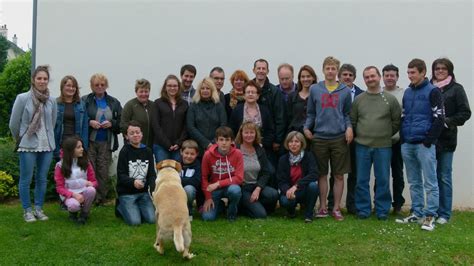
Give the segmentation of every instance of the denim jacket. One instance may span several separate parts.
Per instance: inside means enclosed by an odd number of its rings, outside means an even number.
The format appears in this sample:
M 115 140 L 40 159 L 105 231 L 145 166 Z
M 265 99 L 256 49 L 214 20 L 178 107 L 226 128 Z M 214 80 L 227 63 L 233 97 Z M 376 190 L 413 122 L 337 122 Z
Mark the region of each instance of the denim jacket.
M 74 103 L 75 124 L 74 129 L 74 133 L 82 139 L 85 149 L 89 148 L 88 147 L 88 118 L 83 101 Z M 64 126 L 63 119 L 64 121 L 64 114 L 65 104 L 61 101 L 59 97 L 56 99 L 57 105 L 57 117 L 55 126 L 54 131 L 56 148 L 54 151 L 54 156 L 59 158 L 59 152 L 62 141 Z

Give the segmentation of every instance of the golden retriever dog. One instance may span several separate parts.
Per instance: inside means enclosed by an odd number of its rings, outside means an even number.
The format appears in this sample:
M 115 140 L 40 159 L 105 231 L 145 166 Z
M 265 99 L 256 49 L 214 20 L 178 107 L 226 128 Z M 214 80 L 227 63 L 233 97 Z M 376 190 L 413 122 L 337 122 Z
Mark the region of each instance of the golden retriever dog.
M 181 184 L 181 180 L 179 174 L 181 167 L 180 163 L 173 160 L 164 160 L 156 164 L 157 172 L 158 170 L 155 189 L 153 193 L 153 201 L 156 211 L 156 223 L 157 229 L 156 240 L 154 246 L 160 254 L 164 254 L 164 240 L 173 240 L 177 251 L 182 253 L 184 259 L 191 259 L 194 255 L 188 251 L 191 243 L 192 235 L 191 227 L 187 205 L 187 196 Z

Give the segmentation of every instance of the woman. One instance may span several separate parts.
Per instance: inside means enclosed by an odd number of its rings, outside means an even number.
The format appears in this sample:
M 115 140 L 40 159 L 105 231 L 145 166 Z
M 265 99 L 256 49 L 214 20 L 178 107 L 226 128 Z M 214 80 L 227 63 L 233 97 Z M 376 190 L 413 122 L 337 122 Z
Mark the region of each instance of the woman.
M 12 109 L 9 125 L 12 135 L 16 140 L 19 154 L 20 168 L 19 193 L 24 213 L 23 217 L 26 222 L 33 222 L 37 220 L 43 221 L 48 220 L 42 209 L 46 191 L 47 179 L 47 175 L 55 147 L 54 130 L 54 126 L 56 122 L 57 110 L 56 101 L 50 96 L 48 86 L 50 77 L 48 66 L 39 66 L 33 71 L 30 90 L 17 96 Z M 34 211 L 31 206 L 30 195 L 30 187 L 35 167 Z
M 261 136 L 257 125 L 253 122 L 247 121 L 242 124 L 237 133 L 236 142 L 243 155 L 244 167 L 244 178 L 242 188 L 242 195 L 240 203 L 243 211 L 252 218 L 265 219 L 268 213 L 274 210 L 278 198 L 278 194 L 277 190 L 267 185 L 271 175 L 271 171 L 269 167 L 269 163 L 264 150 L 261 146 Z
M 302 133 L 296 131 L 292 131 L 287 136 L 284 143 L 285 147 L 289 152 L 282 156 L 279 161 L 277 174 L 278 184 L 280 191 L 280 206 L 287 208 L 289 217 L 293 219 L 296 215 L 295 208 L 297 203 L 304 204 L 305 212 L 305 222 L 308 223 L 312 222 L 313 216 L 313 212 L 319 191 L 317 182 L 318 172 L 316 166 L 316 160 L 311 152 L 305 152 L 306 142 Z
M 188 105 L 186 101 L 182 100 L 181 93 L 181 84 L 178 78 L 173 75 L 169 75 L 164 82 L 161 91 L 161 98 L 155 100 L 155 111 L 153 121 L 153 127 L 155 134 L 155 138 L 153 148 L 156 162 L 157 162 L 167 159 L 180 160 L 180 146 L 187 137 L 186 126 L 185 127 Z
M 55 143 L 54 157 L 56 161 L 60 161 L 60 148 L 66 139 L 75 135 L 79 136 L 82 140 L 83 144 L 83 148 L 87 150 L 88 146 L 88 121 L 89 121 L 84 104 L 81 100 L 79 93 L 79 87 L 76 78 L 70 75 L 66 75 L 60 82 L 60 96 L 56 98 L 57 108 L 57 118 L 54 129 Z
M 211 146 L 215 140 L 215 132 L 218 127 L 226 125 L 227 121 L 224 107 L 219 101 L 219 95 L 212 79 L 210 78 L 204 78 L 199 84 L 196 92 L 192 99 L 192 103 L 188 110 L 186 118 L 186 125 L 190 138 L 194 140 L 198 143 L 200 150 L 200 155 L 202 156 L 205 150 Z
M 436 145 L 437 155 L 437 172 L 439 191 L 439 200 L 438 219 L 435 221 L 440 224 L 447 224 L 452 214 L 452 167 L 453 157 L 457 144 L 457 127 L 463 125 L 471 117 L 471 112 L 467 96 L 462 85 L 456 82 L 453 63 L 448 58 L 441 58 L 434 61 L 432 65 L 432 78 L 431 82 L 441 90 L 443 97 L 445 112 L 445 126 L 443 129 Z
M 287 112 L 288 118 L 288 131 L 286 132 L 297 131 L 303 133 L 303 127 L 306 120 L 306 109 L 310 86 L 318 82 L 316 73 L 312 67 L 308 65 L 305 65 L 300 68 L 298 75 L 298 90 L 291 93 L 288 98 L 288 108 Z
M 89 120 L 89 148 L 88 152 L 89 158 L 93 165 L 96 172 L 96 178 L 99 184 L 96 196 L 96 205 L 104 205 L 108 192 L 111 185 L 108 171 L 112 152 L 118 149 L 118 139 L 117 135 L 120 134 L 120 128 L 119 126 L 122 108 L 120 102 L 115 98 L 109 95 L 106 91 L 108 87 L 108 80 L 105 75 L 96 73 L 90 78 L 90 85 L 93 92 L 83 97 L 85 104 Z
M 257 125 L 262 134 L 262 142 L 263 146 L 268 152 L 272 152 L 272 145 L 274 138 L 274 127 L 270 112 L 266 106 L 257 103 L 258 100 L 261 93 L 261 89 L 255 81 L 251 80 L 244 85 L 244 103 L 236 106 L 232 111 L 231 117 L 228 125 L 233 129 L 234 132 L 237 132 L 242 122 L 251 121 Z
M 240 103 L 244 103 L 244 86 L 249 80 L 247 74 L 242 70 L 237 70 L 231 75 L 230 80 L 232 87 L 230 92 L 224 96 L 225 100 L 225 107 L 228 119 L 230 118 L 233 109 Z
M 139 122 L 143 136 L 142 143 L 151 149 L 153 148 L 154 134 L 152 127 L 152 117 L 155 110 L 155 106 L 153 102 L 149 99 L 151 87 L 151 85 L 149 81 L 145 79 L 140 79 L 135 81 L 135 90 L 136 98 L 130 100 L 125 104 L 121 115 L 120 126 L 122 133 L 126 134 L 126 129 L 129 122 L 133 120 Z

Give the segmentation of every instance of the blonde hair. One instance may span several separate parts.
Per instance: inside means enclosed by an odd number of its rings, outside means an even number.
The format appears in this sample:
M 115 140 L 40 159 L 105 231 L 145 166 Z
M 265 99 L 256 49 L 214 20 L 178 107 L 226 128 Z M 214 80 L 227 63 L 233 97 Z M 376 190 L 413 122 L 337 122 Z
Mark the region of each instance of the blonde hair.
M 287 136 L 284 142 L 284 147 L 289 151 L 288 144 L 292 139 L 296 137 L 296 139 L 300 141 L 301 143 L 301 150 L 307 149 L 306 148 L 306 142 L 305 138 L 302 133 L 301 133 L 297 131 L 291 131 Z
M 340 67 L 340 61 L 334 57 L 333 56 L 329 56 L 324 59 L 322 69 L 323 67 L 323 71 L 326 65 L 335 65 L 338 70 Z
M 247 121 L 242 123 L 238 131 L 235 141 L 238 144 L 242 144 L 243 142 L 243 132 L 246 128 L 247 129 L 255 130 L 256 134 L 255 139 L 253 143 L 255 145 L 260 145 L 261 143 L 261 135 L 259 127 L 254 123 L 250 121 Z
M 92 90 L 93 86 L 93 85 L 95 81 L 103 81 L 105 85 L 105 88 L 108 88 L 109 86 L 107 77 L 104 74 L 100 73 L 95 73 L 97 74 L 93 74 L 90 79 L 90 85 Z
M 214 103 L 219 103 L 220 100 L 218 92 L 214 82 L 212 78 L 208 77 L 206 77 L 200 82 L 197 88 L 196 92 L 193 97 L 192 100 L 194 103 L 197 103 L 201 101 L 201 93 L 200 93 L 203 86 L 206 85 L 211 89 L 211 98 Z

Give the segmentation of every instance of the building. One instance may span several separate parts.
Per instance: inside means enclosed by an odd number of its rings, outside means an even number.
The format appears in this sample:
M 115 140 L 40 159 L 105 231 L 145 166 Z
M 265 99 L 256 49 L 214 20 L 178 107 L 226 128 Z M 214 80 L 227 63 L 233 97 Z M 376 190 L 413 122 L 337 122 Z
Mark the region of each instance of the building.
M 7 55 L 7 60 L 11 60 L 19 56 L 20 55 L 25 53 L 25 51 L 23 51 L 19 46 L 18 48 L 17 43 L 18 39 L 15 33 L 13 37 L 11 42 L 9 39 L 8 41 L 8 29 L 6 24 L 0 26 L 0 35 L 7 39 L 8 43 L 9 43 L 9 47 Z

